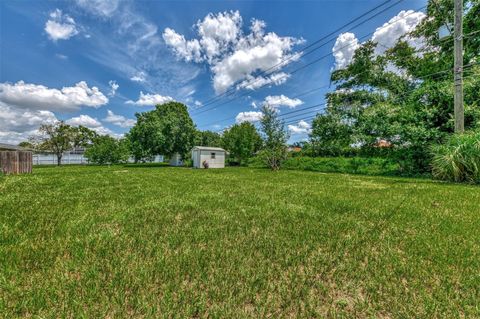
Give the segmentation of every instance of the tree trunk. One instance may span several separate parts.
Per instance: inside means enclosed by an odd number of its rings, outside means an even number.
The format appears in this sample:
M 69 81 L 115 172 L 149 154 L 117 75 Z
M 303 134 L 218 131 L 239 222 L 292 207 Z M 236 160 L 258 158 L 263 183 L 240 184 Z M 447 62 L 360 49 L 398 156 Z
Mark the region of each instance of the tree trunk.
M 61 161 L 62 157 L 63 154 L 57 154 L 57 166 L 60 166 L 61 165 Z

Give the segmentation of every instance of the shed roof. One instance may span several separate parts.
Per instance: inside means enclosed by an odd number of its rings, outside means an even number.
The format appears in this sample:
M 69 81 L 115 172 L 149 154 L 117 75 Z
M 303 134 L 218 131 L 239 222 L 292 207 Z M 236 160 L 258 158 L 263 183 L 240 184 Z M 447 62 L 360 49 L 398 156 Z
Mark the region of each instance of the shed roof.
M 24 148 L 19 146 L 9 144 L 1 143 L 0 144 L 0 150 L 19 150 L 17 151 L 28 150 Z
M 199 150 L 216 151 L 220 151 L 227 152 L 224 149 L 216 147 L 200 146 L 195 146 L 194 145 L 193 150 Z

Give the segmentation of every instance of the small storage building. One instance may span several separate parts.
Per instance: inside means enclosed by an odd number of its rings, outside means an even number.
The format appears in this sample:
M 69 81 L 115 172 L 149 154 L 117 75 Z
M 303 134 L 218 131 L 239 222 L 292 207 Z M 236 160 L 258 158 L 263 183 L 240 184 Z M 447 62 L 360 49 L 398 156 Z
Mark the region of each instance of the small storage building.
M 15 174 L 32 173 L 32 153 L 30 150 L 20 147 L 12 145 L 4 144 L 0 143 L 0 172 L 4 174 Z
M 227 153 L 224 149 L 220 148 L 213 147 L 195 146 L 192 150 L 192 159 L 194 168 L 205 168 L 204 162 L 208 164 L 208 168 L 225 168 L 225 158 Z

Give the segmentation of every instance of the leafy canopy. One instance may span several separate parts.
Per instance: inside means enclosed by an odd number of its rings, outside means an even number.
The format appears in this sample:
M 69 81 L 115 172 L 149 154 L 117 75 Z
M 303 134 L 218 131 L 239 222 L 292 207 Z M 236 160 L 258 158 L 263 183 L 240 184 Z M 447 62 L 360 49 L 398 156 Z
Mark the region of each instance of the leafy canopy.
M 253 124 L 249 122 L 242 122 L 244 123 L 234 125 L 224 132 L 222 142 L 223 148 L 230 152 L 230 158 L 240 165 L 253 156 L 260 148 L 262 144 L 261 138 Z
M 263 142 L 263 149 L 260 154 L 266 165 L 273 170 L 279 170 L 282 162 L 287 158 L 287 148 L 286 143 L 289 137 L 289 133 L 285 130 L 283 121 L 279 119 L 278 115 L 276 110 L 268 105 L 264 105 L 262 108 L 262 119 L 260 120 Z
M 184 104 L 177 102 L 171 102 L 160 105 L 156 105 L 155 109 L 151 111 L 136 114 L 137 122 L 127 135 L 131 145 L 132 153 L 136 160 L 143 160 L 159 154 L 165 155 L 168 157 L 178 153 L 185 159 L 194 145 L 196 134 L 196 128 L 188 113 L 187 108 Z

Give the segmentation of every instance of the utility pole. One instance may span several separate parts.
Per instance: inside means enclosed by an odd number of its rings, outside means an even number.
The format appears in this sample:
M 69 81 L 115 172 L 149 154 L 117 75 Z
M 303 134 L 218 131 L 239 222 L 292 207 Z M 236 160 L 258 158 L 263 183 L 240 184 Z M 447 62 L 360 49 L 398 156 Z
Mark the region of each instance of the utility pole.
M 454 22 L 454 87 L 454 105 L 455 127 L 455 133 L 464 133 L 464 108 L 463 85 L 463 0 L 454 0 L 454 9 L 455 13 Z

